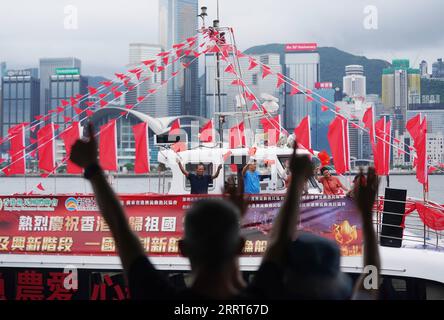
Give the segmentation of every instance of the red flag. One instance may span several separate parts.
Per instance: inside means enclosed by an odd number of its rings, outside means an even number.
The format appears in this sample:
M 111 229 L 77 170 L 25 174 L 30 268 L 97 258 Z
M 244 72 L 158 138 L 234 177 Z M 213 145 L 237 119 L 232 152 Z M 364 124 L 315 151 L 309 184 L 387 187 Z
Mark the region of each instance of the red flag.
M 62 99 L 61 102 L 62 106 L 65 107 L 69 106 L 70 103 L 67 101 Z
M 229 134 L 229 143 L 230 149 L 236 149 L 234 148 L 244 147 L 246 144 L 246 140 L 244 130 L 244 124 L 242 121 L 240 124 L 231 128 Z
M 350 171 L 350 161 L 349 140 L 349 136 L 347 120 L 340 116 L 336 116 L 334 120 L 330 124 L 327 136 L 333 157 L 334 164 L 337 174 L 343 174 Z
M 99 156 L 101 165 L 104 170 L 117 171 L 118 167 L 117 162 L 117 140 L 116 119 L 112 119 L 109 123 L 104 125 L 100 127 L 99 150 Z
M 258 111 L 259 109 L 258 105 L 255 103 L 254 102 L 250 110 L 251 111 Z
M 256 99 L 255 95 L 252 92 L 251 94 L 248 90 L 244 92 L 246 93 L 244 94 L 246 99 L 250 101 L 255 101 Z
M 251 70 L 257 67 L 258 65 L 259 64 L 255 61 L 256 60 L 250 57 L 249 60 L 249 66 L 248 70 Z
M 365 111 L 362 121 L 364 123 L 364 127 L 369 130 L 370 139 L 371 145 L 372 143 L 372 148 L 374 148 L 375 140 L 375 134 L 374 115 L 373 108 L 371 107 Z
M 8 174 L 25 174 L 25 138 L 24 125 L 20 124 L 9 129 L 8 134 L 10 137 L 10 147 L 9 152 L 11 157 L 11 161 L 10 166 L 6 167 Z
M 231 64 L 230 63 L 224 71 L 224 72 L 228 73 L 233 73 L 231 74 L 237 75 L 237 74 L 233 65 Z
M 421 115 L 419 114 L 408 121 L 406 127 L 412 138 L 414 142 L 414 146 L 416 150 L 417 156 L 417 167 L 416 174 L 418 182 L 424 185 L 425 189 L 428 189 L 427 150 L 427 145 L 426 147 L 427 139 L 427 123 L 426 119 L 421 121 Z
M 94 95 L 98 93 L 98 90 L 94 87 L 88 86 L 89 95 Z
M 278 73 L 277 76 L 277 83 L 276 87 L 279 88 L 284 84 L 285 84 L 285 82 L 284 75 L 280 73 Z
M 328 106 L 322 105 L 321 106 L 321 110 L 322 112 L 326 112 L 330 110 Z
M 179 135 L 180 133 L 181 126 L 180 123 L 180 119 L 178 119 L 174 121 L 171 126 L 170 129 L 169 135 Z
M 60 134 L 65 146 L 66 156 L 68 157 L 67 164 L 67 173 L 70 174 L 80 174 L 84 171 L 79 167 L 69 160 L 70 154 L 71 156 L 71 151 L 72 147 L 76 141 L 80 139 L 80 123 L 78 122 L 73 122 L 71 126 L 70 126 Z
M 297 142 L 305 148 L 305 149 L 310 150 L 311 148 L 311 133 L 310 120 L 310 116 L 308 115 L 304 117 L 297 128 L 295 128 L 294 132 L 296 136 Z
M 296 94 L 300 93 L 300 91 L 298 87 L 298 84 L 296 82 L 292 81 L 291 84 L 291 89 L 290 96 L 296 95 Z
M 246 86 L 244 82 L 240 79 L 236 79 L 232 81 L 231 84 L 231 85 L 236 86 L 240 86 L 244 87 Z
M 38 189 L 42 191 L 45 191 L 45 188 L 44 188 L 42 183 L 40 183 L 36 186 L 37 188 Z
M 262 78 L 264 79 L 273 72 L 271 70 L 270 67 L 263 65 L 262 68 Z
M 156 63 L 156 60 L 146 60 L 141 62 L 143 63 L 143 64 L 147 66 L 150 66 Z
M 375 128 L 377 141 L 376 142 L 374 154 L 374 158 L 376 173 L 381 176 L 385 176 L 389 175 L 390 168 L 391 148 L 391 122 L 386 120 L 384 117 L 375 124 Z
M 134 170 L 136 174 L 146 174 L 150 172 L 149 155 L 149 150 L 148 127 L 148 122 L 143 122 L 139 124 L 134 126 L 133 125 L 133 130 L 135 141 L 135 161 Z
M 203 126 L 200 131 L 200 141 L 204 143 L 210 143 L 214 142 L 213 125 L 213 121 L 211 120 Z
M 54 132 L 55 130 L 53 122 L 41 128 L 37 133 L 38 151 L 38 158 L 39 156 L 38 165 L 39 169 L 48 172 L 52 172 L 55 167 L 55 153 Z
M 313 102 L 314 100 L 314 99 L 311 95 L 307 95 L 306 97 L 306 101 L 309 102 Z
M 273 118 L 268 119 L 268 118 L 261 119 L 261 123 L 265 134 L 267 135 L 268 146 L 276 146 L 279 140 L 281 131 L 280 128 L 280 115 L 278 115 Z

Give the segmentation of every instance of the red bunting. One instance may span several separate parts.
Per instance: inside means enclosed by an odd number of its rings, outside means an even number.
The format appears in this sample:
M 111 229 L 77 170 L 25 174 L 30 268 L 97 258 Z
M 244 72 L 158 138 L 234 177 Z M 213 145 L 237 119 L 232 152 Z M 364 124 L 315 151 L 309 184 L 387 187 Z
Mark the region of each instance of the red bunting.
M 97 89 L 94 87 L 88 86 L 89 95 L 94 95 L 98 93 L 98 89 Z
M 334 163 L 337 174 L 343 174 L 350 171 L 350 159 L 349 140 L 349 136 L 347 120 L 340 116 L 336 116 L 334 120 L 330 124 L 328 132 L 328 139 L 332 154 L 333 155 Z
M 211 120 L 203 126 L 200 131 L 200 135 L 199 138 L 201 142 L 206 143 L 210 143 L 214 142 L 213 123 L 213 121 Z
M 135 157 L 134 172 L 137 174 L 147 174 L 150 172 L 149 155 L 149 150 L 148 127 L 148 123 L 143 122 L 139 124 L 134 126 L 133 127 L 133 132 L 135 140 Z
M 254 59 L 250 57 L 249 60 L 249 66 L 248 70 L 251 70 L 257 67 L 258 65 L 258 64 L 255 59 Z
M 298 84 L 296 82 L 292 81 L 290 85 L 291 85 L 291 89 L 290 96 L 293 96 L 299 93 L 300 93 L 300 91 L 298 87 Z
M 88 101 L 84 103 L 88 106 L 86 107 L 90 107 L 89 108 L 95 105 L 95 102 L 91 101 Z
M 314 100 L 314 99 L 311 95 L 307 95 L 306 97 L 306 101 L 309 102 L 313 102 Z
M 73 120 L 71 119 L 73 118 L 69 117 L 63 116 L 64 122 L 65 123 L 67 123 Z
M 61 102 L 62 106 L 65 107 L 69 106 L 71 104 L 67 101 L 62 99 Z
M 176 75 L 180 72 L 172 72 L 171 76 L 172 74 L 172 77 L 178 76 Z
M 167 56 L 162 59 L 164 65 L 168 65 L 169 61 L 169 57 Z
M 134 108 L 134 105 L 129 104 L 125 106 L 125 108 L 130 110 Z
M 83 171 L 83 169 L 79 167 L 69 160 L 70 154 L 71 156 L 71 151 L 72 147 L 76 141 L 80 139 L 80 123 L 78 122 L 73 122 L 71 126 L 70 126 L 65 130 L 61 133 L 61 137 L 64 143 L 67 159 L 66 164 L 67 162 L 67 173 L 70 174 L 81 174 Z
M 138 103 L 142 103 L 140 102 L 144 101 L 145 97 L 144 96 L 141 96 L 137 97 L 137 99 Z
M 45 191 L 45 188 L 44 188 L 42 183 L 40 183 L 36 186 L 38 190 L 39 189 L 41 191 Z
M 191 64 L 189 63 L 182 63 L 182 65 L 185 69 L 189 68 Z
M 59 113 L 57 114 L 64 112 L 64 108 L 62 107 L 57 107 L 56 109 L 56 113 Z
M 159 57 L 165 57 L 169 55 L 171 53 L 168 51 L 164 51 L 159 53 L 156 55 Z
M 231 64 L 229 64 L 225 70 L 224 72 L 229 73 L 236 75 L 237 75 L 237 74 L 233 65 Z
M 184 47 L 186 45 L 182 43 L 178 43 L 180 44 L 174 44 L 173 47 L 175 49 L 179 49 Z
M 246 99 L 250 101 L 254 101 L 257 100 L 254 94 L 249 92 L 250 91 L 246 90 L 244 95 Z
M 41 128 L 37 133 L 38 151 L 39 160 L 38 165 L 39 169 L 48 172 L 52 172 L 55 167 L 55 153 L 54 132 L 55 130 L 53 122 Z
M 78 101 L 72 97 L 70 99 L 70 103 L 73 107 L 74 106 L 78 105 Z
M 324 105 L 321 106 L 321 111 L 324 112 L 326 112 L 330 110 L 329 107 L 328 107 Z
M 165 67 L 163 66 L 158 66 L 157 69 L 157 73 L 159 73 L 165 70 Z
M 326 103 L 328 100 L 326 98 L 320 97 L 320 102 L 322 103 Z
M 263 65 L 262 68 L 262 78 L 264 79 L 273 72 L 271 70 L 270 67 Z
M 117 140 L 116 119 L 112 119 L 109 123 L 104 125 L 100 127 L 99 150 L 99 157 L 101 165 L 104 170 L 113 171 L 118 171 L 117 156 Z
M 157 91 L 157 89 L 151 89 L 147 91 L 149 92 L 147 93 L 151 94 L 155 94 Z
M 231 85 L 236 86 L 240 86 L 244 87 L 246 86 L 244 82 L 240 79 L 236 79 L 232 81 L 231 84 Z
M 115 90 L 117 91 L 113 91 L 114 95 L 114 99 L 116 99 L 120 97 L 120 95 L 121 97 L 123 93 L 119 91 Z
M 88 117 L 95 115 L 93 114 L 95 113 L 91 110 L 87 110 L 85 111 Z
M 242 121 L 240 124 L 231 128 L 229 134 L 229 143 L 230 149 L 233 149 L 246 146 L 246 140 L 244 130 L 244 124 Z
M 73 108 L 76 114 L 79 115 L 84 111 L 80 108 L 76 107 Z
M 100 100 L 100 107 L 102 108 L 106 106 L 107 104 L 108 106 L 108 102 L 104 100 Z
M 278 73 L 277 76 L 277 83 L 276 87 L 279 88 L 284 84 L 285 84 L 285 82 L 284 75 L 280 73 Z
M 310 124 L 311 124 L 310 120 L 310 116 L 309 115 L 305 117 L 304 117 L 300 123 L 298 127 L 295 128 L 294 133 L 295 133 L 297 142 L 303 147 L 308 150 L 312 149 L 311 148 L 311 128 Z
M 156 60 L 146 60 L 141 62 L 143 63 L 143 64 L 147 66 L 150 66 L 156 63 Z
M 100 82 L 100 84 L 106 87 L 108 87 L 112 86 L 113 82 L 111 81 L 104 81 Z
M 259 109 L 258 105 L 255 103 L 254 102 L 250 110 L 251 111 L 258 111 Z
M 115 73 L 116 77 L 120 79 L 120 80 L 124 80 L 126 77 L 124 74 L 120 73 Z
M 431 174 L 432 174 L 438 170 L 438 168 L 434 166 L 430 166 L 429 169 L 428 173 Z

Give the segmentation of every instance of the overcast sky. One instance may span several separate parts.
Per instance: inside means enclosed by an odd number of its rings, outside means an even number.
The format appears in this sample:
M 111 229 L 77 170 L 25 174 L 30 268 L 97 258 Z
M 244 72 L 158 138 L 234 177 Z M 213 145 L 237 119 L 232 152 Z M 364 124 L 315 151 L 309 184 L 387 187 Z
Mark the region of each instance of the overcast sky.
M 442 20 L 444 16 L 444 0 L 408 1 L 404 0 L 220 0 L 222 25 L 234 26 L 238 44 L 242 50 L 254 45 L 273 43 L 317 42 L 321 46 L 332 46 L 358 55 L 389 60 L 393 58 L 409 58 L 416 67 L 422 59 L 428 60 L 430 70 L 431 63 L 444 56 L 444 29 Z M 82 60 L 84 75 L 110 75 L 128 63 L 128 44 L 132 42 L 158 43 L 158 0 L 0 0 L 0 61 L 8 61 L 8 68 L 37 67 L 39 57 L 77 56 Z M 68 30 L 64 29 L 64 7 L 72 4 L 78 8 L 78 30 Z M 366 16 L 364 10 L 369 5 L 376 6 L 378 17 L 378 30 L 365 29 L 363 23 Z M 208 5 L 211 19 L 215 18 L 216 0 L 200 0 L 200 5 Z

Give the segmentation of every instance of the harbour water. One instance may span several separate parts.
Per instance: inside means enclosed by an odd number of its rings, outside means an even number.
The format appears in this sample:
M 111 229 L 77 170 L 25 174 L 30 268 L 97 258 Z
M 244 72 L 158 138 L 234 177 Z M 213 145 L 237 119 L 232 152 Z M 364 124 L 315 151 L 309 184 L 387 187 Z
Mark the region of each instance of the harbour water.
M 92 189 L 87 181 L 80 177 L 52 177 L 44 179 L 40 177 L 2 177 L 0 181 L 0 195 L 8 195 L 24 193 L 29 193 L 46 195 L 53 194 L 68 194 L 91 193 Z M 171 180 L 168 176 L 164 178 L 157 176 L 153 176 L 149 177 L 145 176 L 138 177 L 134 176 L 120 176 L 111 178 L 110 177 L 114 190 L 119 193 L 167 193 Z M 417 182 L 415 175 L 394 175 L 390 177 L 390 187 L 397 189 L 408 189 L 408 197 L 423 199 L 422 185 Z M 429 200 L 444 204 L 444 193 L 442 189 L 444 185 L 444 175 L 434 175 L 430 177 L 430 185 Z M 383 194 L 386 183 L 385 177 L 381 182 L 380 194 Z M 342 178 L 345 185 L 349 186 L 352 177 Z M 40 182 L 45 190 L 41 191 L 36 187 Z

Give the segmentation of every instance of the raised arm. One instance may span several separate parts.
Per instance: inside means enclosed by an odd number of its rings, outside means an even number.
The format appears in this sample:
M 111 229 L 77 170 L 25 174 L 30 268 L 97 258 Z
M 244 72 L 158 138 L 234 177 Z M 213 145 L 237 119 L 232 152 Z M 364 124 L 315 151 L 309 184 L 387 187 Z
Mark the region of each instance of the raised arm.
M 181 162 L 178 158 L 177 161 L 177 162 L 182 173 L 187 177 L 189 176 L 189 172 L 187 171 L 186 171 Z
M 296 229 L 299 218 L 299 209 L 300 199 L 303 193 L 305 183 L 313 173 L 313 168 L 310 159 L 306 156 L 300 156 L 296 154 L 297 148 L 297 143 L 295 145 L 290 165 L 291 175 L 291 181 L 284 202 L 278 215 L 273 225 L 269 245 L 263 259 L 264 262 L 270 261 L 278 264 L 279 265 L 283 265 L 287 254 L 288 246 L 291 242 Z
M 249 168 L 250 164 L 248 163 L 247 165 L 243 167 L 242 172 L 242 177 L 244 177 Z
M 218 177 L 220 174 L 220 172 L 222 168 L 222 164 L 221 163 L 218 167 L 218 168 L 216 172 L 212 177 L 213 180 L 218 178 Z
M 85 169 L 85 175 L 90 181 L 92 185 L 98 205 L 102 215 L 109 227 L 116 244 L 119 255 L 124 269 L 127 275 L 133 262 L 139 257 L 145 255 L 143 248 L 138 238 L 132 231 L 129 225 L 124 211 L 115 193 L 108 183 L 102 169 L 100 167 L 98 161 L 97 144 L 95 139 L 92 125 L 90 124 L 88 128 L 90 137 L 88 141 L 79 140 L 73 145 L 71 153 L 70 160 L 79 166 Z
M 377 271 L 377 283 L 372 283 L 372 285 L 376 285 L 376 289 L 370 288 L 365 288 L 365 278 L 371 275 L 368 274 L 362 274 L 358 280 L 354 289 L 354 298 L 359 298 L 359 293 L 368 293 L 372 299 L 377 299 L 379 292 L 378 288 L 379 286 L 380 271 L 381 265 L 378 245 L 376 235 L 372 222 L 373 207 L 378 193 L 379 181 L 374 168 L 368 168 L 367 180 L 363 174 L 362 169 L 354 186 L 354 196 L 355 202 L 361 214 L 364 243 L 364 267 L 374 266 Z

